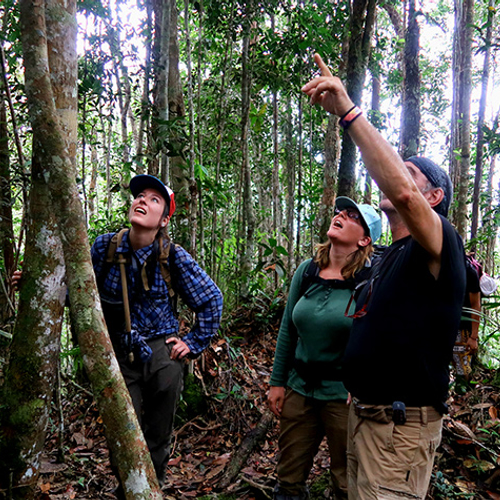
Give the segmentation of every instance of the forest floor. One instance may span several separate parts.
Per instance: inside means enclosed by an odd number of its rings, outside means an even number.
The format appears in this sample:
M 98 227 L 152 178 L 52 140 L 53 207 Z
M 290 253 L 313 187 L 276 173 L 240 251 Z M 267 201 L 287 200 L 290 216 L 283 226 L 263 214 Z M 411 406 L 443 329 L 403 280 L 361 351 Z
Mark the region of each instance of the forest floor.
M 267 383 L 270 375 L 277 333 L 279 311 L 269 312 L 269 308 L 263 306 L 238 309 L 224 332 L 195 364 L 194 377 L 196 384 L 188 383 L 179 408 L 173 447 L 167 473 L 168 482 L 163 489 L 164 499 L 216 499 L 232 500 L 270 499 L 276 479 L 275 470 L 277 450 L 278 421 L 270 417 L 266 407 Z M 445 418 L 442 443 L 439 449 L 428 497 L 432 499 L 468 498 L 500 500 L 500 389 L 490 384 L 493 374 L 479 367 L 463 395 L 452 389 L 449 402 L 451 414 Z M 63 387 L 62 410 L 64 432 L 59 432 L 58 411 L 54 410 L 52 427 L 47 439 L 36 496 L 36 500 L 81 499 L 114 499 L 117 482 L 111 471 L 102 421 L 91 394 L 84 386 L 68 380 Z M 323 441 L 310 476 L 311 499 L 329 499 L 327 447 Z M 250 444 L 249 454 L 241 467 L 234 465 L 231 459 Z M 256 437 L 258 429 L 266 430 L 260 439 Z M 196 398 L 196 388 L 200 388 L 202 398 Z

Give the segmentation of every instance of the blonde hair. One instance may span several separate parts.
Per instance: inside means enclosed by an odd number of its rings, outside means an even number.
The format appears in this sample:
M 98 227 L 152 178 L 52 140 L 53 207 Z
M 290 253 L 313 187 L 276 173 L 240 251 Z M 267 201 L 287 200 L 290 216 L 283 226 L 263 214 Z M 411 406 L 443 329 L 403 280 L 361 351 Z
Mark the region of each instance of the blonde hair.
M 360 247 L 355 251 L 348 255 L 346 265 L 341 269 L 341 273 L 344 279 L 348 279 L 354 277 L 354 274 L 362 269 L 373 253 L 373 246 L 371 242 L 364 247 Z M 332 242 L 328 241 L 317 245 L 317 251 L 314 260 L 322 270 L 328 267 L 330 260 L 329 255 Z

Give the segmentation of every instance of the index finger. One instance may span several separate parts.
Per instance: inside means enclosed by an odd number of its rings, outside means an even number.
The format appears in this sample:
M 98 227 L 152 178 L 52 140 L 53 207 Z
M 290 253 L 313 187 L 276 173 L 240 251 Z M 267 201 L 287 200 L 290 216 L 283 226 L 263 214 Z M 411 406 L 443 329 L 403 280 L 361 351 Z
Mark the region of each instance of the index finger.
M 323 76 L 332 77 L 333 75 L 326 64 L 325 63 L 322 58 L 318 53 L 315 53 L 314 58 L 314 60 L 317 65 L 321 71 L 322 75 Z

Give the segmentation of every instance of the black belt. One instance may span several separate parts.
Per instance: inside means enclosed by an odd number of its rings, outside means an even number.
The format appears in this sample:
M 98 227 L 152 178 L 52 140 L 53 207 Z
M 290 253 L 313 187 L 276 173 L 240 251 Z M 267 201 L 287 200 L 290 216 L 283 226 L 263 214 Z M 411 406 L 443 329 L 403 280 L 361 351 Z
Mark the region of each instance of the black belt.
M 353 404 L 355 414 L 359 417 L 368 419 L 383 423 L 389 423 L 394 421 L 396 423 L 405 423 L 403 422 L 398 422 L 399 414 L 399 410 L 394 410 L 392 406 L 362 404 L 359 400 L 353 398 L 352 404 Z M 433 406 L 423 406 L 421 407 L 405 407 L 405 422 L 412 422 L 421 423 L 425 425 L 429 422 L 435 422 L 440 420 L 442 416 Z

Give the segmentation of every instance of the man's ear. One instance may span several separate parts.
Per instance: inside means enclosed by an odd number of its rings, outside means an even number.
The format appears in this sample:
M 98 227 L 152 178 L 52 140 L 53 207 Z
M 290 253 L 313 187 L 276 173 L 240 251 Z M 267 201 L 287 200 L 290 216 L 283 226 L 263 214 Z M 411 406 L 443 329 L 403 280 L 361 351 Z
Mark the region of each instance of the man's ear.
M 359 240 L 358 241 L 358 246 L 362 248 L 365 247 L 371 243 L 371 237 L 369 236 L 364 236 Z
M 434 188 L 430 190 L 426 193 L 425 194 L 426 199 L 428 200 L 431 207 L 433 208 L 441 203 L 444 198 L 444 193 L 443 189 L 439 187 L 440 188 Z

